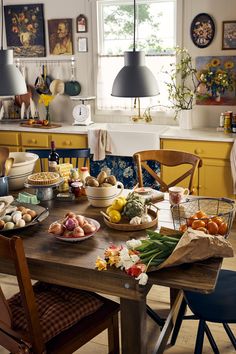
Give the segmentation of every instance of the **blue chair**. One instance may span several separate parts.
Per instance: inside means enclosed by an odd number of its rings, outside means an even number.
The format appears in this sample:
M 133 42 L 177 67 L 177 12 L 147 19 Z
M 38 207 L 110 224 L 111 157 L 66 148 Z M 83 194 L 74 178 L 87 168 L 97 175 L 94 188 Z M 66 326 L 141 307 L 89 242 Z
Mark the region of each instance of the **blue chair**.
M 72 158 L 74 162 L 74 158 L 75 159 L 75 163 L 73 163 L 74 167 L 78 168 L 79 166 L 79 160 L 83 158 L 82 166 L 84 166 L 88 165 L 90 156 L 90 150 L 89 148 L 75 149 L 77 148 L 73 149 L 58 149 L 56 150 L 60 157 L 60 163 L 68 162 L 72 163 Z M 29 152 L 34 153 L 38 155 L 40 160 L 40 165 L 41 171 L 44 171 L 47 164 L 44 164 L 44 160 L 47 159 L 51 151 L 51 149 L 27 149 L 26 152 Z
M 232 331 L 229 326 L 229 324 L 236 323 L 236 272 L 228 270 L 221 270 L 218 279 L 216 287 L 214 292 L 209 294 L 204 294 L 188 291 L 184 291 L 184 297 L 176 321 L 171 340 L 171 345 L 175 345 L 183 319 L 194 319 L 199 320 L 198 330 L 197 335 L 194 354 L 201 354 L 203 351 L 204 334 L 206 334 L 214 353 L 217 354 L 221 354 L 206 322 L 218 323 L 222 323 L 225 330 L 236 352 L 236 339 Z M 194 315 L 185 316 L 186 308 L 187 304 Z

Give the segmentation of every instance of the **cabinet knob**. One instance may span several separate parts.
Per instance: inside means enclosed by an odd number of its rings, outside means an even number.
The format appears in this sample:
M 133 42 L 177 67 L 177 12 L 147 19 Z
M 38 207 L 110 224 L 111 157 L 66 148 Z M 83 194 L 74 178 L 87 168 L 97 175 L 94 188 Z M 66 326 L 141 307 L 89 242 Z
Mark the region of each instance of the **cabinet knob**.
M 28 142 L 36 144 L 37 142 L 37 140 L 36 139 L 32 139 Z
M 203 150 L 199 148 L 198 148 L 194 150 L 194 153 L 198 155 L 203 153 Z
M 68 146 L 72 145 L 71 141 L 65 141 L 65 145 Z

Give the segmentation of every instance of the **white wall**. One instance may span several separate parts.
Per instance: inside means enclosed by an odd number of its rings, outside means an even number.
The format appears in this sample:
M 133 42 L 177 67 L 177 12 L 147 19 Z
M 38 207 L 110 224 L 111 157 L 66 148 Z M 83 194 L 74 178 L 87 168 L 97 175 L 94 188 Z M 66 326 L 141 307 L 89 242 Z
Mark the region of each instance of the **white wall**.
M 196 56 L 221 55 L 236 55 L 236 50 L 221 51 L 222 31 L 222 21 L 231 20 L 236 20 L 236 0 L 183 0 L 182 26 L 183 40 L 183 46 L 188 48 L 194 59 Z M 92 50 L 92 40 L 95 35 L 95 19 L 92 19 L 91 5 L 95 0 L 47 0 L 42 1 L 26 0 L 5 0 L 3 4 L 27 4 L 44 3 L 44 12 L 45 20 L 60 18 L 73 18 L 74 34 L 74 44 L 76 63 L 76 78 L 82 85 L 81 97 L 94 95 L 93 78 L 94 78 Z M 215 38 L 208 48 L 200 49 L 193 44 L 190 37 L 190 27 L 192 19 L 198 14 L 205 12 L 213 17 L 216 27 Z M 231 110 L 236 111 L 236 106 L 198 106 L 194 107 L 194 126 L 218 126 L 220 111 Z M 58 97 L 55 102 L 54 107 L 55 111 L 54 116 L 54 120 L 71 122 L 73 121 L 71 113 L 73 105 L 67 97 Z M 48 65 L 49 73 L 55 78 L 66 80 L 70 80 L 70 63 L 62 64 L 55 63 Z M 75 24 L 75 19 L 81 13 L 88 17 L 88 32 L 84 34 L 80 34 L 76 33 Z M 84 36 L 88 38 L 88 53 L 77 53 L 77 39 Z M 32 85 L 39 72 L 39 65 L 31 65 L 28 71 L 28 79 Z M 48 38 L 47 23 L 45 21 L 46 41 L 47 52 L 48 54 Z M 47 59 L 57 59 L 57 56 L 47 56 Z M 160 121 L 165 124 L 165 119 Z M 106 121 L 110 119 L 106 117 Z

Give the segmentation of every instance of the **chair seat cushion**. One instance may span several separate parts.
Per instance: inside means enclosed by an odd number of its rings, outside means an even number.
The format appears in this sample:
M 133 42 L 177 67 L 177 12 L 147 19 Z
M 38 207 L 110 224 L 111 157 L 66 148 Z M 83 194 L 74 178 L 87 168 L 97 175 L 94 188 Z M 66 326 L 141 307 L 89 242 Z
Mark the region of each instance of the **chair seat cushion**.
M 236 319 L 236 271 L 222 270 L 221 269 L 218 279 L 214 293 L 206 294 L 200 294 L 195 292 L 185 291 L 185 297 L 188 304 L 191 310 L 198 318 L 205 319 L 206 321 L 217 322 L 235 323 Z
M 46 342 L 59 333 L 73 325 L 83 318 L 97 311 L 103 304 L 103 302 L 91 293 L 76 289 L 39 282 L 33 286 L 42 330 L 44 342 Z M 16 330 L 21 330 L 27 332 L 27 323 L 23 307 L 22 305 L 20 293 L 17 293 L 7 301 L 12 312 L 13 324 L 13 328 Z

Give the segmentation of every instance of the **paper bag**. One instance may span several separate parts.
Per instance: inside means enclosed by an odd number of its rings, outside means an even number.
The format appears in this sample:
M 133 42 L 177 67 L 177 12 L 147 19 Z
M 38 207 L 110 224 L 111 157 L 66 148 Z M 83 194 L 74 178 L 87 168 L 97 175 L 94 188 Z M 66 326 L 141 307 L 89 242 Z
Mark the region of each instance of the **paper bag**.
M 222 236 L 217 236 L 206 234 L 201 231 L 194 230 L 190 228 L 183 234 L 175 248 L 170 256 L 162 263 L 157 267 L 150 267 L 149 271 L 154 271 L 159 269 L 168 267 L 175 266 L 185 263 L 191 263 L 196 261 L 203 260 L 213 257 L 215 258 L 222 257 L 233 257 L 234 255 L 232 246 L 229 241 Z

